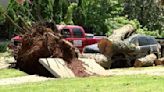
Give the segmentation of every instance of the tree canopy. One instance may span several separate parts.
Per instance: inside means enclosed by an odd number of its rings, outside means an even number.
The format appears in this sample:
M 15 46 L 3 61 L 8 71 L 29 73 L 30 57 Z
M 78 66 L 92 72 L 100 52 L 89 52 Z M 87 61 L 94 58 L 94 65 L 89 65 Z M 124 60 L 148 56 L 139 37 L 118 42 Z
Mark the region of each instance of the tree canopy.
M 109 34 L 113 31 L 112 30 L 122 26 L 126 24 L 132 24 L 137 29 L 139 33 L 141 33 L 158 37 L 164 37 L 164 4 L 164 0 L 30 0 L 30 2 L 27 0 L 24 3 L 20 4 L 18 3 L 14 0 L 10 0 L 10 2 L 7 9 L 7 13 L 15 23 L 21 27 L 23 26 L 22 21 L 30 26 L 32 22 L 41 21 L 55 21 L 57 25 L 58 24 L 71 24 L 83 26 L 87 32 L 89 32 L 98 34 L 102 33 L 105 34 Z M 0 24 L 2 25 L 6 25 L 4 29 L 12 34 L 16 32 L 18 29 L 17 27 L 13 26 L 11 22 L 1 14 L 0 17 Z M 1 9 L 0 7 L 0 11 L 2 11 Z

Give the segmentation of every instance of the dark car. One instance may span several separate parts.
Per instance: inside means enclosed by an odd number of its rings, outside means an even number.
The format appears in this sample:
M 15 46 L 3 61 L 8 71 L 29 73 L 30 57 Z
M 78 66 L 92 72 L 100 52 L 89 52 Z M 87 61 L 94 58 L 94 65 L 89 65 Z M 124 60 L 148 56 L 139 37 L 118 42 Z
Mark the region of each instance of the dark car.
M 155 40 L 156 39 L 150 36 L 148 36 L 136 34 L 132 36 L 131 36 L 123 41 L 125 41 L 125 42 L 129 44 L 133 44 L 135 45 L 137 50 L 138 50 L 138 53 L 147 53 L 145 54 L 151 53 L 155 53 L 159 58 L 161 55 L 160 51 L 161 47 L 160 44 Z M 95 44 L 86 46 L 83 50 L 84 53 L 99 53 L 99 49 L 97 45 L 97 43 Z
M 97 42 L 96 44 L 89 45 L 84 47 L 83 52 L 84 53 L 100 53 Z
M 136 49 L 140 52 L 138 53 L 143 53 L 147 54 L 152 53 L 156 54 L 158 57 L 161 57 L 161 51 L 160 53 L 161 46 L 156 40 L 154 37 L 142 35 L 137 34 L 135 35 L 134 35 L 130 37 L 127 39 L 125 39 L 125 43 L 126 42 L 130 44 L 134 44 L 136 47 Z

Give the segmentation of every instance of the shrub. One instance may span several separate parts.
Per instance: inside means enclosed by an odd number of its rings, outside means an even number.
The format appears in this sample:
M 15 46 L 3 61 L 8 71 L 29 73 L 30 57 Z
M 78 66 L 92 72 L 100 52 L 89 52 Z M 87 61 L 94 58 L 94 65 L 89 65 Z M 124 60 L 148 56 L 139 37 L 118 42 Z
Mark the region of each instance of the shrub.
M 113 30 L 117 29 L 127 24 L 129 24 L 134 25 L 132 26 L 136 29 L 139 29 L 141 26 L 139 22 L 135 19 L 134 20 L 130 20 L 125 17 L 116 17 L 114 18 L 108 18 L 106 21 L 106 25 L 108 26 L 108 30 L 107 35 L 110 35 L 111 34 Z
M 0 43 L 0 52 L 6 52 L 7 50 L 8 42 L 4 42 Z

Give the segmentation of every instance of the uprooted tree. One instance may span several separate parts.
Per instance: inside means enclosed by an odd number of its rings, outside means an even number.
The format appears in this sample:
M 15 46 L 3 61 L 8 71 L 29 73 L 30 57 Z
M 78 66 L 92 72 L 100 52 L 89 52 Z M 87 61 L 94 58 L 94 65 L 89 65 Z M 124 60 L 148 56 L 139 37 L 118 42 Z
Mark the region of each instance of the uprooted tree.
M 135 30 L 132 25 L 126 25 L 118 29 L 113 31 L 112 35 L 111 35 L 107 38 L 102 39 L 98 44 L 98 45 L 100 52 L 101 53 L 108 58 L 108 62 L 112 62 L 110 63 L 112 64 L 107 67 L 104 68 L 112 68 L 125 67 L 136 66 L 136 67 L 140 66 L 144 66 L 153 65 L 156 58 L 156 56 L 149 55 L 151 53 L 148 51 L 144 51 L 144 49 L 140 49 L 135 45 L 139 43 L 136 40 L 136 44 L 131 43 L 129 42 L 131 38 L 136 37 L 140 36 L 139 35 L 135 35 Z M 152 60 L 146 58 L 149 58 L 152 57 L 154 57 L 150 59 Z M 148 56 L 146 56 L 147 54 Z
M 136 50 L 134 45 L 130 45 L 123 40 L 131 36 L 135 31 L 135 30 L 132 25 L 126 25 L 118 29 L 113 31 L 112 35 L 107 38 L 102 39 L 99 43 L 98 45 L 100 52 L 101 53 L 105 55 L 108 59 L 109 60 L 111 60 L 111 66 L 105 67 L 108 68 L 122 67 L 126 67 L 131 66 L 131 64 L 127 57 L 126 56 L 126 55 L 131 53 L 135 51 Z
M 20 45 L 19 46 L 18 52 L 16 54 L 16 67 L 30 74 L 38 74 L 44 76 L 52 76 L 39 62 L 39 58 L 46 58 L 50 57 L 55 58 L 60 58 L 64 59 L 70 69 L 74 72 L 76 76 L 85 76 L 89 75 L 85 72 L 85 68 L 82 66 L 82 62 L 81 61 L 77 59 L 77 54 L 73 45 L 67 41 L 63 39 L 59 32 L 57 30 L 56 26 L 53 24 L 49 25 L 49 23 L 37 23 L 25 31 L 25 34 L 22 35 L 22 41 Z M 79 67 L 74 67 L 74 66 L 78 66 Z

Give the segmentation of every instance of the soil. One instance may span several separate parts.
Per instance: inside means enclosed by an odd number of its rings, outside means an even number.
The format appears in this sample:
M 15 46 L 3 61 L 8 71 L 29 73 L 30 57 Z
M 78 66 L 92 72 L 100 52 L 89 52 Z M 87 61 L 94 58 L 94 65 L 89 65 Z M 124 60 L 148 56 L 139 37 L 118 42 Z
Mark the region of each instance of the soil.
M 80 77 L 86 77 L 90 75 L 84 71 L 86 70 L 83 66 L 83 65 L 82 61 L 81 61 L 77 59 L 74 59 L 69 63 L 66 65 L 72 70 L 75 75 L 75 76 Z

